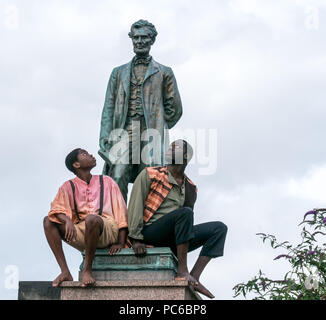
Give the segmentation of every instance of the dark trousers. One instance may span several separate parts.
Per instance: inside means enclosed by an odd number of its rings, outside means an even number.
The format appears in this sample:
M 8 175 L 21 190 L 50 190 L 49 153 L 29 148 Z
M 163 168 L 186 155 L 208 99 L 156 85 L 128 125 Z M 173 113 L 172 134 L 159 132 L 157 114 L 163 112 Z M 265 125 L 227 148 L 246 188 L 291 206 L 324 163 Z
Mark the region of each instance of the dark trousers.
M 144 242 L 147 244 L 159 247 L 167 246 L 171 248 L 175 255 L 177 254 L 176 246 L 189 241 L 189 252 L 194 250 L 202 246 L 202 249 L 200 255 L 214 258 L 216 257 L 223 256 L 224 246 L 227 230 L 227 226 L 221 222 L 210 222 L 194 225 L 193 226 L 194 214 L 191 208 L 187 207 L 182 207 L 163 216 L 153 223 L 143 228 L 142 233 L 144 237 Z

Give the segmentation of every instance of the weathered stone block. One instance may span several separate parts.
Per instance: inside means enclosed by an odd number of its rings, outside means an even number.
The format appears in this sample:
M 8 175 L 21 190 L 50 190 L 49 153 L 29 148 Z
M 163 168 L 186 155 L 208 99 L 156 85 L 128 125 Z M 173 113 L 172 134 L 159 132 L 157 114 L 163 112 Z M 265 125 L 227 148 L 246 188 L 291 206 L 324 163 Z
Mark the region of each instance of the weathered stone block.
M 147 248 L 147 254 L 143 257 L 136 257 L 132 249 L 123 249 L 116 255 L 110 256 L 107 249 L 96 250 L 92 271 L 96 281 L 95 285 L 87 288 L 82 287 L 80 281 L 69 281 L 63 282 L 59 288 L 52 288 L 52 282 L 20 282 L 19 287 L 19 299 L 34 300 L 63 299 L 61 300 L 201 300 L 200 296 L 189 287 L 187 281 L 175 281 L 174 277 L 177 271 L 177 259 L 170 248 Z M 79 278 L 81 278 L 81 271 L 84 267 L 85 253 L 83 253 L 83 261 L 80 267 Z
M 53 288 L 52 286 L 52 282 L 46 281 L 20 281 L 19 284 L 18 296 L 18 300 L 60 300 L 61 298 L 61 288 Z
M 81 287 L 81 282 L 63 282 L 61 288 L 62 288 L 61 297 L 62 300 L 201 300 L 198 294 L 189 288 L 187 281 L 178 281 L 172 280 L 162 281 L 146 280 L 148 281 L 140 280 L 135 280 L 133 281 L 96 281 L 94 286 L 85 288 Z

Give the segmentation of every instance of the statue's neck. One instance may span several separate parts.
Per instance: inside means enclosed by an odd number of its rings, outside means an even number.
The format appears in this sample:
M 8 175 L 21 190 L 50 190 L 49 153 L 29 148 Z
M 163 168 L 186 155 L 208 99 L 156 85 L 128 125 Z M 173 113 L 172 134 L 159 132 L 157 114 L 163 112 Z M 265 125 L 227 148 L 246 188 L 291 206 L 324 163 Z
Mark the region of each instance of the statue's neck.
M 136 54 L 135 58 L 136 57 L 137 58 L 145 58 L 145 59 L 149 57 L 149 53 L 145 53 L 147 54 Z

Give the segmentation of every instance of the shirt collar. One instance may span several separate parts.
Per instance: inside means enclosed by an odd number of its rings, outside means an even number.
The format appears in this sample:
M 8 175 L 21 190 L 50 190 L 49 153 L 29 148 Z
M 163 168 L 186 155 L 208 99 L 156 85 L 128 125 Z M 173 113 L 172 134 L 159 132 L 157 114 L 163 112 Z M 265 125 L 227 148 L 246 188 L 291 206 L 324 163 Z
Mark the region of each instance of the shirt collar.
M 169 170 L 167 170 L 168 172 L 168 182 L 176 185 L 179 186 L 172 174 L 171 174 Z M 185 177 L 184 175 L 183 184 L 185 183 Z
M 87 186 L 89 186 L 93 183 L 94 179 L 94 175 L 92 175 L 90 181 L 88 185 L 87 182 L 83 180 L 76 176 L 74 180 L 77 182 L 75 183 L 81 184 Z

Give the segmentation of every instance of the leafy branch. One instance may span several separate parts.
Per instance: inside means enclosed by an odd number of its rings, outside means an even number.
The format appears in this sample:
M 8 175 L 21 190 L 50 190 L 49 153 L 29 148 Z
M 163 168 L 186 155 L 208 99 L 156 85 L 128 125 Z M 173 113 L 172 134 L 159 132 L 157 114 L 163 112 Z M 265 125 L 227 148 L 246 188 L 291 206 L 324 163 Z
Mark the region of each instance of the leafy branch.
M 324 231 L 326 222 L 326 209 L 313 209 L 305 214 L 303 220 L 298 226 L 304 225 L 301 231 L 301 242 L 295 246 L 288 241 L 278 242 L 274 235 L 262 233 L 256 234 L 262 238 L 263 243 L 268 242 L 273 249 L 278 249 L 283 248 L 285 252 L 275 257 L 273 260 L 286 259 L 290 265 L 290 269 L 284 276 L 282 280 L 275 280 L 269 279 L 260 269 L 257 276 L 245 283 L 239 283 L 233 288 L 234 292 L 234 297 L 241 295 L 245 297 L 250 293 L 256 294 L 255 300 L 326 300 L 326 243 L 320 244 L 317 237 L 326 235 Z

